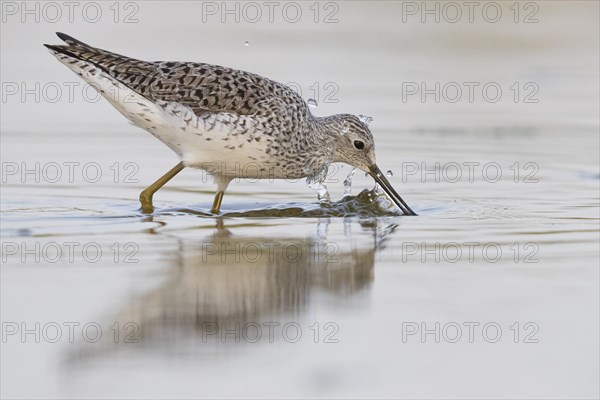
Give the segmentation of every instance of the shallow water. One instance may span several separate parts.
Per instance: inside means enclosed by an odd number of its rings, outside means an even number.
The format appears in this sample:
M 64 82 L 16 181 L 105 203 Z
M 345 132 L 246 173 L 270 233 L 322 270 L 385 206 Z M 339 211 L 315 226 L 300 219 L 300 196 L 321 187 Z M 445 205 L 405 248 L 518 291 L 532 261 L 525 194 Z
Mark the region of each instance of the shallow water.
M 473 397 L 598 398 L 599 222 L 598 48 L 586 32 L 570 32 L 574 40 L 545 45 L 537 52 L 508 25 L 491 60 L 521 60 L 498 65 L 483 55 L 476 38 L 469 45 L 479 49 L 475 54 L 442 27 L 396 26 L 387 13 L 358 2 L 345 10 L 343 23 L 316 33 L 302 27 L 320 54 L 335 46 L 337 55 L 321 58 L 320 67 L 300 69 L 294 62 L 304 47 L 280 47 L 277 40 L 260 40 L 282 26 L 260 25 L 266 32 L 249 30 L 247 51 L 287 53 L 291 61 L 265 67 L 258 56 L 237 63 L 268 76 L 287 74 L 302 82 L 312 82 L 315 76 L 335 77 L 343 90 L 340 104 L 318 104 L 316 115 L 347 111 L 372 115 L 378 162 L 400 194 L 420 216 L 407 218 L 387 207 L 386 199 L 374 200 L 372 179 L 355 172 L 351 196 L 344 197 L 344 181 L 352 168 L 332 165 L 328 181 L 332 204 L 323 207 L 304 181 L 231 182 L 219 217 L 209 216 L 214 184 L 200 171 L 185 170 L 156 194 L 154 214 L 139 211 L 138 193 L 178 161 L 172 153 L 149 135 L 129 125 L 105 104 L 4 102 L 2 132 L 2 395 L 7 398 L 392 397 Z M 395 75 L 371 60 L 385 60 L 392 70 L 400 66 L 413 79 L 471 79 L 487 68 L 487 79 L 536 79 L 542 88 L 539 104 L 498 104 L 398 103 L 394 95 Z M 371 27 L 389 34 L 373 43 L 364 32 L 368 56 L 335 74 L 336 60 L 353 60 L 354 47 L 342 41 L 344 35 Z M 578 12 L 553 5 L 542 9 L 545 20 L 524 38 L 552 39 L 560 14 L 589 15 L 589 3 Z M 161 4 L 148 6 L 145 23 L 127 29 L 137 33 L 160 23 Z M 227 52 L 228 34 L 210 56 L 224 65 L 237 57 Z M 42 54 L 44 74 L 61 74 L 75 82 L 48 54 Z M 398 33 L 421 28 L 431 34 L 416 45 Z M 3 58 L 3 80 L 19 78 L 24 72 Z M 19 123 L 15 116 L 43 109 L 51 122 L 43 123 L 33 114 Z M 48 29 L 41 29 L 33 42 L 53 42 Z M 18 52 L 2 34 L 3 53 Z M 113 40 L 111 50 L 135 50 Z M 362 76 L 363 68 L 376 68 L 377 76 Z M 79 111 L 67 125 L 71 106 Z M 553 58 L 561 50 L 571 61 Z M 446 36 L 448 48 L 435 43 Z M 364 13 L 364 26 L 353 23 Z M 24 26 L 1 27 L 17 32 Z

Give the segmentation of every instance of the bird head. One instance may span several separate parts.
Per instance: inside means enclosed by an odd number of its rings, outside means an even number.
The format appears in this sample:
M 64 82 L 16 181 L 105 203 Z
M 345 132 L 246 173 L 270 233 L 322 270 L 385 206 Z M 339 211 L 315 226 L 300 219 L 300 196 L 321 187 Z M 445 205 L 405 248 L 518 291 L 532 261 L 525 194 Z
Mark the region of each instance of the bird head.
M 380 186 L 397 206 L 402 210 L 405 215 L 416 215 L 397 193 L 379 168 L 376 163 L 374 139 L 366 123 L 362 121 L 357 116 L 349 114 L 339 114 L 333 116 L 322 118 L 321 121 L 327 133 L 332 136 L 333 148 L 333 162 L 342 162 L 355 167 L 369 174 Z

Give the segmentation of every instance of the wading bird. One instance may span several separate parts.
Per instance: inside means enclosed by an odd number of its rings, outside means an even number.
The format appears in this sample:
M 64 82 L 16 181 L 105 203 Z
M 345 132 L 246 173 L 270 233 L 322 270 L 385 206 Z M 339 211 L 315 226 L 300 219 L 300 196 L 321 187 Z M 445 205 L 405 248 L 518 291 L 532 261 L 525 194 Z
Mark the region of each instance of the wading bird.
M 368 172 L 405 215 L 416 215 L 402 199 L 376 165 L 373 137 L 367 125 L 354 115 L 342 114 L 325 117 L 316 117 L 312 115 L 306 102 L 289 87 L 255 74 L 220 66 L 193 62 L 150 62 L 138 60 L 93 47 L 62 33 L 56 33 L 65 45 L 45 45 L 60 61 L 97 89 L 112 105 L 135 125 L 145 129 L 177 153 L 181 161 L 139 195 L 143 211 L 152 211 L 152 198 L 155 192 L 186 167 L 204 169 L 215 177 L 218 189 L 210 212 L 219 213 L 224 193 L 231 181 L 236 178 L 261 179 L 296 179 L 321 175 L 331 162 L 343 162 Z

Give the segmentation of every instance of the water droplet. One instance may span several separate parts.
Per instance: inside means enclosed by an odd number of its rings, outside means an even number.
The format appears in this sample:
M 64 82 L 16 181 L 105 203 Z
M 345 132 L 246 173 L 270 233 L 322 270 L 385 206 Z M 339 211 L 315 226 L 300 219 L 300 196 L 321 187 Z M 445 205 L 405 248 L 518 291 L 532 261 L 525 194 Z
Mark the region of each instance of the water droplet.
M 386 174 L 387 177 L 389 178 L 393 177 L 393 172 L 390 170 L 388 170 Z
M 321 204 L 330 204 L 330 196 L 328 191 L 326 182 L 328 169 L 330 162 L 326 162 L 323 166 L 317 173 L 311 176 L 307 177 L 306 182 L 309 188 L 317 191 L 317 195 L 318 199 Z
M 373 120 L 373 118 L 369 116 L 361 115 L 358 116 L 358 117 L 364 124 L 368 126 Z
M 307 104 L 312 107 L 317 107 L 318 105 L 317 101 L 314 99 L 311 98 L 307 100 Z
M 345 188 L 344 192 L 344 196 L 346 196 L 351 195 L 352 183 L 353 176 L 355 172 L 356 168 L 352 168 L 352 169 L 346 178 L 343 183 Z
M 369 174 L 365 172 L 364 175 L 364 176 L 368 178 L 370 175 Z
M 245 47 L 249 47 L 250 43 L 247 41 L 245 41 L 244 44 Z

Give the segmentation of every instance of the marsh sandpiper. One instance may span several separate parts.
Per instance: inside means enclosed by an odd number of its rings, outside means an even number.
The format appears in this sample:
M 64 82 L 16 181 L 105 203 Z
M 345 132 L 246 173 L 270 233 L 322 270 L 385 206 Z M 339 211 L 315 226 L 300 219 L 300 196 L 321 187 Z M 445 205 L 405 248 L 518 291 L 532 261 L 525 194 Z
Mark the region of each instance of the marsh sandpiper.
M 193 62 L 150 62 L 138 60 L 93 47 L 62 33 L 56 33 L 66 45 L 45 45 L 59 60 L 95 88 L 120 112 L 135 125 L 146 130 L 172 149 L 180 157 L 180 162 L 140 194 L 141 210 L 151 212 L 153 194 L 186 167 L 203 169 L 214 176 L 218 189 L 210 212 L 219 214 L 224 192 L 234 178 L 261 179 L 296 179 L 320 175 L 333 162 L 342 162 L 360 169 L 370 174 L 405 215 L 416 215 L 397 193 L 376 164 L 373 137 L 366 123 L 354 115 L 342 114 L 325 117 L 313 116 L 306 102 L 291 88 L 255 74 L 220 66 Z

